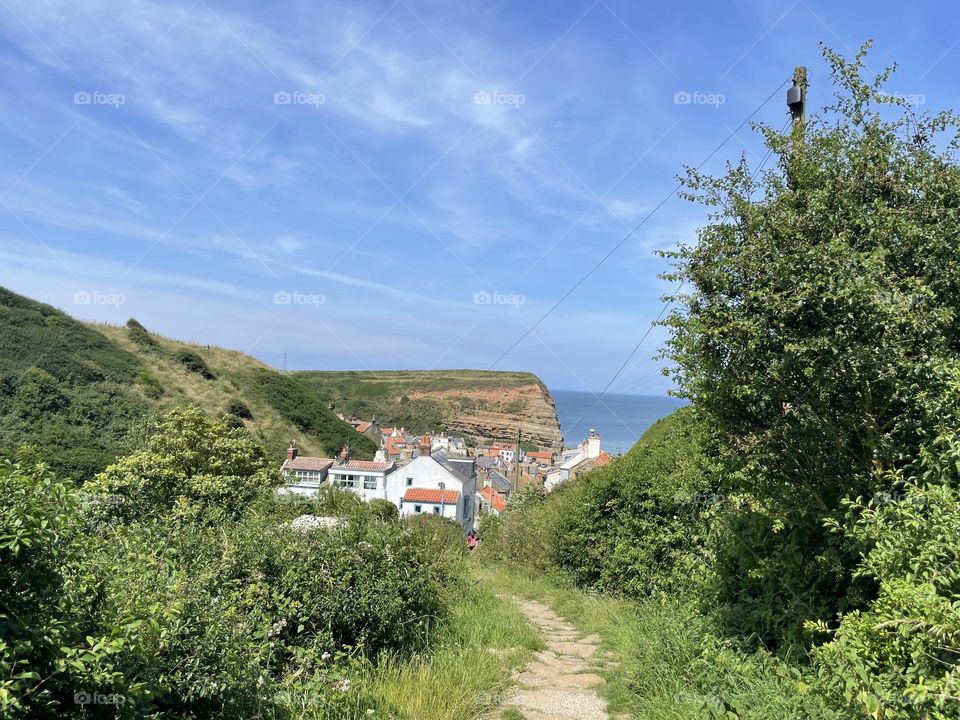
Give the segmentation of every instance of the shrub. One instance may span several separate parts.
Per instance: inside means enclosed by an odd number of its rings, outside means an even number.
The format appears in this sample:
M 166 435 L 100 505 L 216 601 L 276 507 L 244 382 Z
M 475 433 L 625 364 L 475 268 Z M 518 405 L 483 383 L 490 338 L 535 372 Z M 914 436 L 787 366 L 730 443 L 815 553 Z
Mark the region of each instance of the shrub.
M 294 529 L 287 516 L 302 509 L 298 503 L 271 503 L 261 478 L 263 453 L 244 431 L 233 431 L 193 409 L 173 411 L 150 433 L 146 448 L 126 457 L 86 487 L 97 494 L 80 496 L 28 460 L 0 467 L 0 666 L 0 713 L 5 717 L 87 717 L 91 712 L 126 718 L 157 717 L 287 718 L 305 712 L 317 717 L 343 717 L 358 701 L 343 684 L 385 652 L 398 658 L 427 648 L 431 623 L 446 616 L 448 599 L 459 575 L 455 565 L 463 547 L 437 545 L 462 538 L 457 524 L 448 522 L 382 523 L 353 494 L 333 489 L 305 502 L 317 509 L 345 511 L 344 522 L 334 528 Z M 74 693 L 114 695 L 121 703 L 105 707 L 77 704 Z M 289 704 L 309 696 L 308 708 Z
M 863 555 L 855 574 L 870 581 L 878 590 L 876 599 L 866 608 L 845 614 L 832 632 L 823 621 L 814 627 L 831 633 L 834 639 L 814 651 L 826 685 L 853 716 L 941 720 L 956 716 L 960 685 L 960 551 L 960 467 L 960 436 L 956 429 L 945 429 L 924 456 L 916 477 L 894 477 L 891 492 L 847 502 L 848 522 L 843 526 L 835 522 L 830 525 L 860 547 Z
M 189 371 L 201 375 L 204 379 L 211 380 L 216 378 L 200 355 L 192 351 L 186 349 L 182 349 L 176 352 L 175 357 L 176 361 L 182 365 Z
M 154 435 L 148 440 L 146 449 L 123 458 L 85 485 L 86 492 L 109 496 L 109 511 L 128 517 L 145 517 L 159 513 L 221 511 L 236 517 L 259 493 L 279 485 L 279 478 L 267 459 L 264 449 L 256 443 L 244 429 L 230 428 L 224 423 L 210 419 L 198 407 L 173 410 L 159 425 Z
M 372 516 L 383 522 L 390 522 L 399 519 L 399 510 L 395 504 L 387 500 L 380 498 L 376 498 L 367 502 L 367 507 Z
M 131 318 L 126 322 L 127 333 L 131 340 L 139 346 L 145 349 L 152 350 L 156 350 L 160 347 L 158 342 L 153 338 L 145 327 L 135 319 Z
M 355 431 L 353 427 L 337 418 L 318 394 L 309 384 L 295 377 L 280 374 L 265 368 L 257 368 L 243 378 L 253 394 L 303 431 L 316 438 L 329 456 L 339 453 L 343 445 L 349 445 L 354 455 L 363 458 L 372 458 L 376 450 L 376 444 L 368 437 Z
M 239 400 L 234 399 L 229 402 L 226 408 L 225 412 L 236 417 L 247 420 L 253 420 L 254 418 L 252 413 L 245 403 Z

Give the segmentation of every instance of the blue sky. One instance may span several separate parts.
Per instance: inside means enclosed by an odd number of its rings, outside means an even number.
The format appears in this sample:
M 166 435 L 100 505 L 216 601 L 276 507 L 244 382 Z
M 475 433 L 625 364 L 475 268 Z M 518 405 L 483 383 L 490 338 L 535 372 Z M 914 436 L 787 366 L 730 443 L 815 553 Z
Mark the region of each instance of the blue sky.
M 703 3 L 559 2 L 357 2 L 301 3 L 0 0 L 0 146 L 0 284 L 62 308 L 76 317 L 119 323 L 131 317 L 169 336 L 245 350 L 278 367 L 286 350 L 290 369 L 487 368 L 672 189 L 683 163 L 697 164 L 801 63 L 811 66 L 811 105 L 829 100 L 819 41 L 850 54 L 869 36 L 877 43 L 868 61 L 875 71 L 896 58 L 901 68 L 888 89 L 914 97 L 932 112 L 957 103 L 955 69 L 960 61 L 960 13 L 948 3 L 837 3 L 820 0 Z M 675 197 L 496 367 L 536 371 L 552 388 L 600 390 L 660 310 L 665 264 L 653 251 L 694 238 L 703 210 Z M 664 335 L 654 332 L 611 390 L 658 394 L 668 387 L 652 358 Z M 730 140 L 708 168 L 745 153 L 753 164 L 763 154 L 758 138 L 746 127 Z M 756 117 L 779 127 L 787 116 L 781 92 Z

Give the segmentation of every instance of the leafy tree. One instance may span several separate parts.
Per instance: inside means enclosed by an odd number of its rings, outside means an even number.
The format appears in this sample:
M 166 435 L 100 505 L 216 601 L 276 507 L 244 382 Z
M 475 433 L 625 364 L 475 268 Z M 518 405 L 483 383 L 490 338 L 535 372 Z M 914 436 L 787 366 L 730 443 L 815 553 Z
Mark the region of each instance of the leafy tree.
M 771 127 L 760 128 L 778 165 L 758 175 L 743 160 L 718 178 L 690 169 L 684 180 L 688 197 L 712 209 L 712 221 L 699 232 L 699 241 L 669 253 L 677 269 L 667 276 L 686 287 L 674 297 L 680 307 L 666 320 L 672 333 L 664 354 L 675 363 L 680 392 L 693 401 L 709 433 L 705 447 L 721 461 L 726 493 L 741 496 L 744 505 L 725 515 L 727 527 L 717 551 L 721 572 L 717 590 L 731 611 L 725 618 L 734 630 L 770 641 L 798 638 L 803 618 L 824 618 L 866 599 L 851 590 L 849 570 L 854 561 L 823 527 L 823 519 L 839 517 L 844 496 L 870 495 L 883 486 L 885 474 L 910 462 L 933 425 L 924 400 L 942 387 L 933 365 L 960 352 L 960 169 L 956 161 L 958 118 L 952 113 L 916 116 L 905 101 L 882 91 L 892 68 L 869 81 L 862 79 L 868 43 L 850 62 L 824 49 L 837 90 L 835 102 L 805 126 L 784 134 Z
M 960 701 L 960 575 L 960 475 L 957 464 L 960 453 L 960 432 L 954 427 L 945 429 L 924 455 L 919 477 L 895 478 L 895 491 L 847 503 L 850 518 L 845 526 L 837 523 L 832 526 L 865 549 L 856 572 L 878 586 L 878 597 L 868 608 L 844 614 L 835 630 L 822 621 L 815 628 L 832 633 L 832 641 L 814 650 L 824 681 L 840 703 L 856 716 L 942 720 L 954 716 Z
M 253 440 L 247 431 L 210 418 L 197 407 L 173 410 L 157 427 L 146 448 L 118 461 L 84 486 L 87 492 L 108 496 L 107 507 L 131 517 L 141 517 L 160 512 L 169 512 L 180 506 L 199 511 L 218 509 L 235 517 L 260 493 L 279 484 L 278 474 L 268 460 L 264 449 Z

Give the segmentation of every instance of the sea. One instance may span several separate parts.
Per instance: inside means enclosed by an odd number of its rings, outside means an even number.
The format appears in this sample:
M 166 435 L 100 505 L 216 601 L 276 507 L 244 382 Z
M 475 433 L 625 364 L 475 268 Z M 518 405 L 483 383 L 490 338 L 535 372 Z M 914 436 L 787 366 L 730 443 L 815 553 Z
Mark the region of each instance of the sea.
M 566 446 L 573 447 L 586 438 L 589 430 L 594 429 L 600 433 L 602 450 L 614 455 L 626 453 L 645 431 L 657 420 L 671 413 L 687 401 L 665 396 L 636 395 L 608 393 L 598 402 L 598 395 L 590 392 L 563 390 L 551 390 Z

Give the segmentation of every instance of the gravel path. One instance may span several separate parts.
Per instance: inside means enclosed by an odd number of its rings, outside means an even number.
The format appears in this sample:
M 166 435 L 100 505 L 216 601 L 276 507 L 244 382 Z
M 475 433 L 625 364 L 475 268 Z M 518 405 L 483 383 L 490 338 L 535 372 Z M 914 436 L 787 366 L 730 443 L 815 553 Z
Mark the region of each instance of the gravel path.
M 514 598 L 527 619 L 543 633 L 547 646 L 545 650 L 536 654 L 535 659 L 516 676 L 518 686 L 509 691 L 503 703 L 491 717 L 496 719 L 516 717 L 517 710 L 527 720 L 610 720 L 605 703 L 594 689 L 605 681 L 596 672 L 596 664 L 593 660 L 599 646 L 599 639 L 595 636 L 582 637 L 577 630 L 542 603 Z

